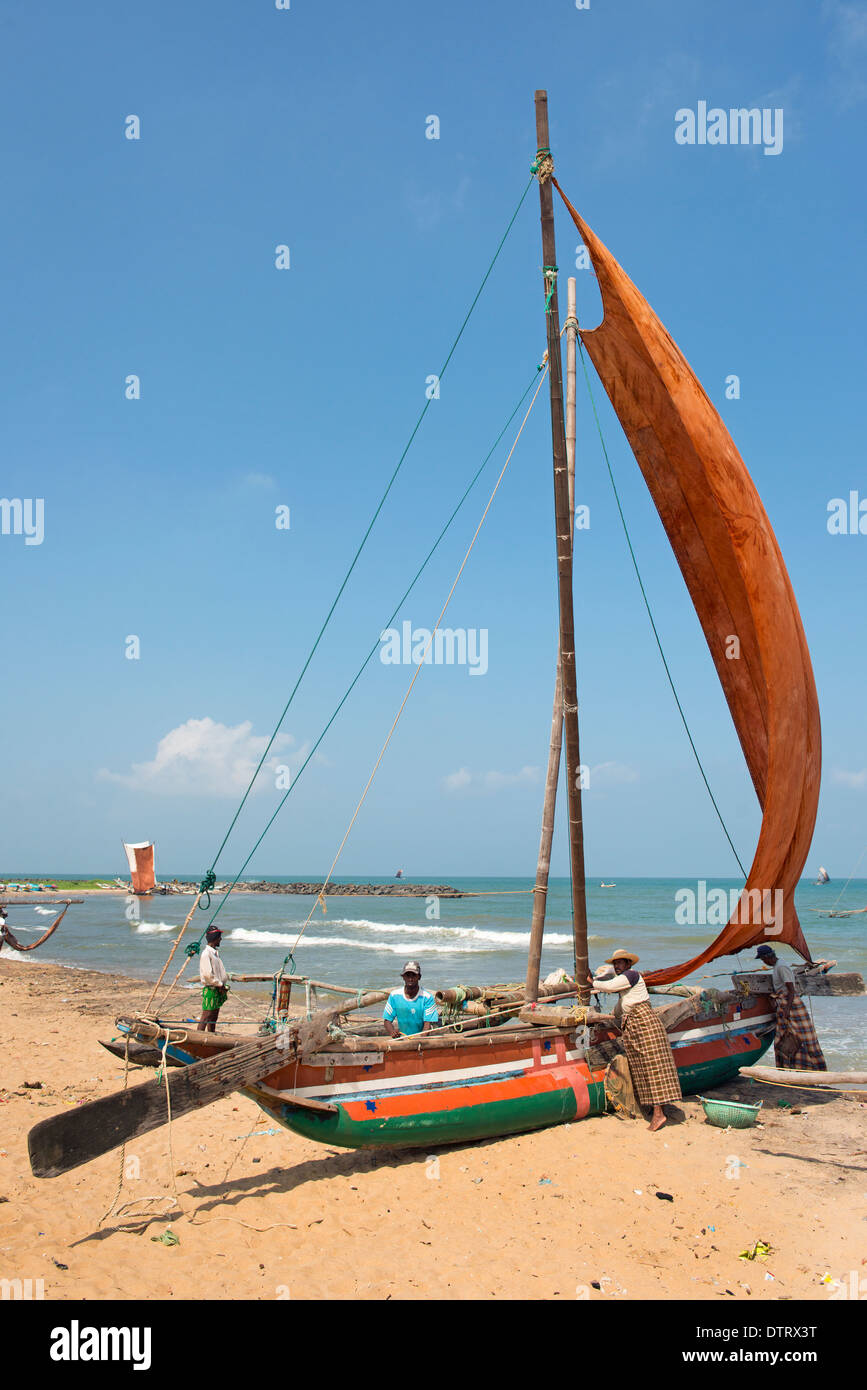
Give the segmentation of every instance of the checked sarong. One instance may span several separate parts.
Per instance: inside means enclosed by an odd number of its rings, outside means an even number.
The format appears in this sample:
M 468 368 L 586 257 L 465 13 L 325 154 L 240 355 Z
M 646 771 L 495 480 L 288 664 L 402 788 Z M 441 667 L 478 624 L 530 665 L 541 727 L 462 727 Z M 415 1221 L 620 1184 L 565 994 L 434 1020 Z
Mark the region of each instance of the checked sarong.
M 781 1011 L 785 1006 L 787 991 L 783 989 L 774 993 L 773 997 L 777 1018 L 775 1038 L 775 1064 L 782 1069 L 827 1071 L 827 1064 L 821 1049 L 808 1008 L 800 998 L 796 996 L 785 1024 L 781 1017 Z M 793 1035 L 799 1045 L 796 1052 L 787 1047 L 784 1053 L 779 1050 L 779 1045 L 787 1034 Z
M 670 1043 L 666 1031 L 649 1002 L 645 1001 L 623 1011 L 622 1035 L 634 1087 L 639 1103 L 645 1106 L 659 1105 L 680 1100 L 682 1093 Z

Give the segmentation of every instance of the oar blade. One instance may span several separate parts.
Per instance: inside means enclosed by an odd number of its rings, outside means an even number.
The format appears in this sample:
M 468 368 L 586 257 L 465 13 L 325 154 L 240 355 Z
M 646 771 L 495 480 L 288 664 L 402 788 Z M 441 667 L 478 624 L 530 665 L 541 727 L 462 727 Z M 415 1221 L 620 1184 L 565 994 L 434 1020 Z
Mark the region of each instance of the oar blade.
M 168 1118 L 165 1090 L 151 1081 L 45 1119 L 35 1125 L 28 1135 L 28 1152 L 34 1176 L 45 1178 L 58 1176 L 98 1157 L 125 1142 L 164 1124 Z

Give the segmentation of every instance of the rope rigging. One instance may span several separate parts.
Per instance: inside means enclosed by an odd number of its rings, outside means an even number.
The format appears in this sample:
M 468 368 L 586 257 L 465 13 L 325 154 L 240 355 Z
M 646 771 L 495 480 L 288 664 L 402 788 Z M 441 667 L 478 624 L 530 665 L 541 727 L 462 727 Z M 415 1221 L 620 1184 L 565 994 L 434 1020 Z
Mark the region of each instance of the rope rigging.
M 495 483 L 489 499 L 434 626 L 428 637 L 423 655 L 412 678 L 341 842 L 322 887 L 320 898 L 324 894 L 363 803 L 380 765 L 415 684 L 422 671 L 428 651 L 443 618 L 484 523 L 545 379 L 547 372 L 546 367 L 540 377 L 535 391 L 510 450 Z M 318 905 L 318 899 L 313 905 L 292 946 L 293 953 L 297 950 L 298 944 Z
M 214 858 L 212 865 L 203 883 L 210 879 L 213 887 L 215 867 L 238 819 L 317 649 L 406 458 L 428 410 L 432 397 L 428 396 L 378 503 L 304 663 L 278 721 L 271 735 Z M 448 367 L 530 188 L 533 183 L 532 174 L 525 188 L 500 240 L 438 374 L 441 381 Z M 210 902 L 208 889 L 204 887 L 200 891 Z
M 391 626 L 438 548 L 515 418 L 544 370 L 547 357 L 546 353 L 509 415 L 481 463 L 475 472 L 386 623 L 385 628 Z M 352 679 L 262 831 L 212 915 L 208 926 L 213 923 L 288 799 L 297 786 L 302 775 L 373 657 L 380 648 L 380 642 L 378 638 L 365 656 Z M 198 953 L 207 925 L 197 939 L 186 947 L 184 962 L 159 1004 L 159 1009 L 163 1008 L 190 959 Z M 183 935 L 193 915 L 199 895 L 181 929 L 149 1000 L 150 1007 Z

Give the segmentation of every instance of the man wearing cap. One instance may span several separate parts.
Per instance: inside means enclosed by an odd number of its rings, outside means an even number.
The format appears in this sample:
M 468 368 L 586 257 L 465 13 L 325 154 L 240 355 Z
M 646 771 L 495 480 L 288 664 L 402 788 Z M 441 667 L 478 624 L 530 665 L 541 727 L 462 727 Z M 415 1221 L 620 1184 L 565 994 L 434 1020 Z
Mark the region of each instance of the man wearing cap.
M 219 928 L 212 926 L 206 930 L 206 944 L 200 955 L 200 981 L 203 987 L 202 1002 L 202 1012 L 197 1031 L 209 1031 L 214 1032 L 220 1009 L 226 1000 L 228 992 L 228 975 L 219 953 L 222 934 Z
M 618 997 L 614 1013 L 616 1021 L 620 1027 L 633 1084 L 639 1104 L 653 1108 L 649 1128 L 654 1133 L 666 1124 L 664 1105 L 681 1099 L 682 1094 L 676 1067 L 667 1034 L 649 1000 L 649 995 L 643 977 L 633 968 L 640 956 L 618 948 L 605 964 L 613 967 L 615 974 L 601 970 L 594 976 L 587 977 L 593 991 L 616 993 Z
M 776 1027 L 774 1043 L 776 1064 L 779 1068 L 826 1071 L 827 1064 L 823 1054 L 807 1007 L 796 995 L 794 974 L 791 966 L 778 958 L 772 947 L 762 944 L 758 948 L 756 958 L 772 969 L 772 995 L 776 1016 Z
M 427 1032 L 440 1022 L 433 995 L 420 987 L 421 968 L 418 962 L 413 960 L 406 962 L 402 972 L 403 987 L 391 990 L 383 1014 L 385 1030 L 393 1038 Z

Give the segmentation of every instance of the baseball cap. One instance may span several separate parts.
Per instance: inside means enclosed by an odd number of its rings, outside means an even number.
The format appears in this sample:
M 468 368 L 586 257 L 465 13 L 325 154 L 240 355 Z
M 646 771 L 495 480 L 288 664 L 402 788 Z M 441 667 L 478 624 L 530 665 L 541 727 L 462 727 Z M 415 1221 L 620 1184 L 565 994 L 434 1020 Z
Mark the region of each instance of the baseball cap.
M 762 945 L 758 947 L 756 957 L 757 959 L 769 957 L 770 955 L 775 954 L 772 947 L 768 945 Z
M 411 972 L 421 976 L 421 968 L 418 962 L 413 960 L 411 960 L 406 962 L 402 970 L 402 975 Z

